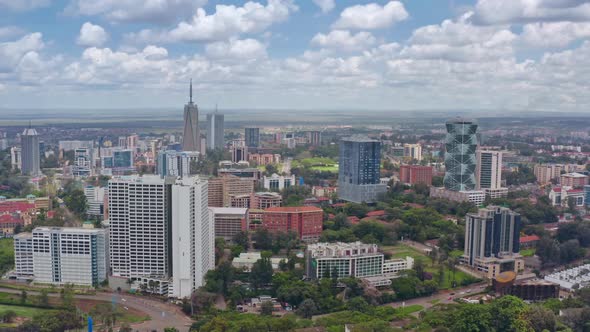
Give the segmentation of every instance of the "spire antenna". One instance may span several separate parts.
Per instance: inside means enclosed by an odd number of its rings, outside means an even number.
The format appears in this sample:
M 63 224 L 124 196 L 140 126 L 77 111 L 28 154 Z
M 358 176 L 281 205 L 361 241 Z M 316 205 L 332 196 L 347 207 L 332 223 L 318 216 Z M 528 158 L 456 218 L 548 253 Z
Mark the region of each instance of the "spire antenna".
M 190 97 L 190 103 L 194 102 L 192 100 L 192 77 L 190 80 L 190 93 L 189 91 Z

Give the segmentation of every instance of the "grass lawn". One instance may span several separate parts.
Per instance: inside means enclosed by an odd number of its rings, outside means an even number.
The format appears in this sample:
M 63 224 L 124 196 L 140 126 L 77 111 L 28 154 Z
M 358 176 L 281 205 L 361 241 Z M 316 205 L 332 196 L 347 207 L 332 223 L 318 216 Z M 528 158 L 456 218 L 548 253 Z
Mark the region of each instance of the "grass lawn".
M 383 246 L 382 249 L 385 252 L 392 253 L 391 258 L 405 258 L 407 255 L 415 259 L 417 258 L 426 260 L 429 262 L 429 258 L 424 254 L 413 248 L 404 244 L 398 244 L 394 246 Z
M 396 316 L 403 316 L 408 315 L 413 313 L 418 312 L 424 309 L 424 307 L 420 305 L 410 305 L 408 306 L 396 308 Z
M 459 250 L 454 250 L 452 251 L 451 251 L 449 255 L 454 258 L 457 258 L 463 255 L 464 253 L 463 251 Z
M 310 168 L 311 170 L 321 172 L 326 172 L 337 173 L 339 169 L 338 166 L 339 165 L 334 165 L 330 166 L 314 166 Z
M 17 315 L 17 316 L 22 317 L 31 318 L 36 315 L 40 313 L 47 312 L 55 312 L 55 310 L 49 309 L 45 309 L 29 307 L 12 305 L 6 305 L 0 304 L 0 312 L 4 312 L 10 310 L 14 311 Z
M 2 238 L 0 241 L 0 274 L 4 274 L 14 266 L 14 253 L 13 238 Z
M 529 249 L 521 250 L 520 253 L 522 256 L 527 257 L 534 256 L 536 251 L 536 249 L 534 248 Z

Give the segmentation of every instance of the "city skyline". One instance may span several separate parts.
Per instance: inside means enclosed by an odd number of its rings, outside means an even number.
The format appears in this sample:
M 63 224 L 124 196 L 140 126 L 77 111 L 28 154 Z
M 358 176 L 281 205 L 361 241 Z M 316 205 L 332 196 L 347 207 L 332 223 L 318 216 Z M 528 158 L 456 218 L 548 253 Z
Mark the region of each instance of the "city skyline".
M 5 108 L 55 107 L 60 108 L 95 107 L 99 108 L 172 107 L 185 98 L 185 84 L 191 76 L 195 79 L 195 94 L 199 104 L 211 108 L 218 102 L 221 108 L 334 109 L 496 109 L 584 111 L 590 103 L 584 73 L 590 57 L 588 2 L 538 0 L 533 2 L 500 0 L 406 1 L 308 1 L 280 0 L 240 2 L 233 1 L 211 2 L 193 0 L 161 1 L 156 8 L 130 0 L 119 2 L 75 0 L 26 2 L 0 1 L 0 70 L 0 94 Z

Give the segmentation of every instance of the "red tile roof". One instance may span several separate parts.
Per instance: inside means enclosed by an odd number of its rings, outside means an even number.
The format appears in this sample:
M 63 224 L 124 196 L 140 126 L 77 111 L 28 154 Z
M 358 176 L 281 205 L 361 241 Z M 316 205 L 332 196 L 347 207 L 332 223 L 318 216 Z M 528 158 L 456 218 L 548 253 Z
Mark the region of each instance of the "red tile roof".
M 520 237 L 519 241 L 520 243 L 524 243 L 536 241 L 540 240 L 540 238 L 536 235 L 528 235 L 530 236 L 526 236 Z
M 385 211 L 383 210 L 375 210 L 377 211 L 372 211 L 367 213 L 367 217 L 374 217 L 383 216 L 385 215 Z
M 23 223 L 25 222 L 18 217 L 10 214 L 0 215 L 0 224 L 7 223 Z
M 35 209 L 35 203 L 21 202 L 5 201 L 7 202 L 1 202 L 0 205 L 0 214 L 5 213 L 12 213 L 20 211 L 21 212 L 25 212 L 32 209 Z

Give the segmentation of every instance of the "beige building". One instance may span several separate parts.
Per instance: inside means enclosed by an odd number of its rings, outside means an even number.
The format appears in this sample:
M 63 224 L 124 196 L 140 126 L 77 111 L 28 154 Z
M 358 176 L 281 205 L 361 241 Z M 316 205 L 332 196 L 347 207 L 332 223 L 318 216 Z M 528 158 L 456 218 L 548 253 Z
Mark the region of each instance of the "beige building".
M 209 179 L 209 207 L 226 207 L 230 206 L 230 199 L 232 195 L 242 195 L 254 193 L 254 180 L 246 178 L 242 178 L 235 176 L 227 175 L 220 177 Z
M 539 184 L 543 185 L 551 183 L 551 180 L 559 178 L 563 169 L 564 171 L 564 165 L 558 164 L 539 164 L 534 166 L 534 174 L 536 177 Z

